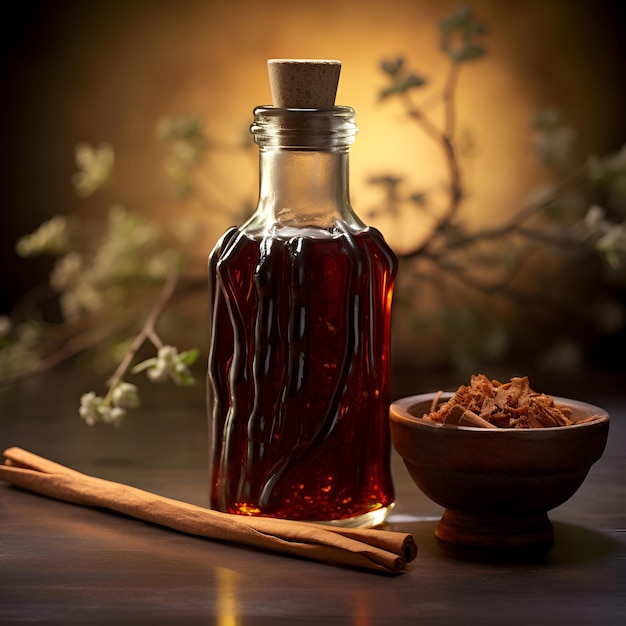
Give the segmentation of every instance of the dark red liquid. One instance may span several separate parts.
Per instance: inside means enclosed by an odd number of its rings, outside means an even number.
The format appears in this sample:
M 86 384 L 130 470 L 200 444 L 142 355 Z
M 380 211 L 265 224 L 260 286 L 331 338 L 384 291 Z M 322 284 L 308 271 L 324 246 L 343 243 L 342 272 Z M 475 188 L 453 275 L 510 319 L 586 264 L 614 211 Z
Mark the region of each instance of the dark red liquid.
M 389 384 L 389 334 L 391 299 L 396 268 L 395 257 L 378 232 L 372 229 L 357 235 L 346 233 L 330 238 L 303 237 L 251 239 L 235 228 L 226 233 L 210 257 L 209 270 L 211 305 L 211 351 L 209 359 L 208 385 L 211 432 L 211 507 L 227 512 L 317 521 L 345 519 L 391 505 L 394 495 L 389 466 L 390 446 L 388 426 Z

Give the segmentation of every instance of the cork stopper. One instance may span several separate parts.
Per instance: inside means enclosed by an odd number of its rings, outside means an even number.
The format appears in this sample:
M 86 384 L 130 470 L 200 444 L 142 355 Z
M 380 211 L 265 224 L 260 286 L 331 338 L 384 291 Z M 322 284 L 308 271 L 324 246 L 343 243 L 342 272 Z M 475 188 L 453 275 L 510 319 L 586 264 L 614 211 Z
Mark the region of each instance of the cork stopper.
M 270 84 L 274 106 L 282 108 L 318 109 L 334 108 L 335 99 L 342 62 L 335 60 L 281 59 L 269 59 L 268 68 Z

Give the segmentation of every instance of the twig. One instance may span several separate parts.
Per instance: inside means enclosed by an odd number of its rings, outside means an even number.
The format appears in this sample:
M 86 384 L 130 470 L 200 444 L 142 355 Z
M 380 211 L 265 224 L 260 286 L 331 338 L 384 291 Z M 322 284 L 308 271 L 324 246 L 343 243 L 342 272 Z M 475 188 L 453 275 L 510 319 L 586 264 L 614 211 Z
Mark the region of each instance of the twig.
M 451 63 L 446 82 L 443 94 L 443 100 L 445 108 L 445 135 L 452 141 L 455 133 L 456 121 L 455 98 L 456 88 L 458 77 L 458 63 Z
M 0 386 L 8 386 L 26 378 L 46 371 L 77 355 L 85 350 L 93 347 L 105 339 L 109 333 L 109 329 L 102 328 L 95 331 L 87 331 L 76 335 L 67 340 L 63 345 L 48 356 L 30 367 L 26 368 L 21 371 L 5 376 L 0 379 Z
M 55 336 L 40 347 L 50 345 L 51 352 L 35 364 L 20 371 L 9 374 L 0 378 L 0 388 L 7 386 L 34 375 L 42 373 L 51 369 L 79 354 L 94 347 L 111 335 L 111 326 L 104 326 L 94 330 L 89 327 L 90 321 L 83 320 L 70 326 L 64 324 Z M 129 351 L 110 380 L 116 379 L 125 372 L 136 353 L 148 338 L 158 348 L 162 347 L 163 343 L 155 331 L 155 325 L 173 295 L 178 283 L 179 275 L 174 271 L 168 278 L 143 327 L 133 342 Z M 187 295 L 199 290 L 205 283 L 200 279 L 189 281 L 182 289 L 182 295 Z
M 580 167 L 566 178 L 557 183 L 544 197 L 539 200 L 529 204 L 521 209 L 502 227 L 497 229 L 481 231 L 475 234 L 475 238 L 492 238 L 511 232 L 517 228 L 527 219 L 533 215 L 545 210 L 548 206 L 556 201 L 560 198 L 567 192 L 581 184 L 586 178 L 588 174 L 588 165 L 586 164 Z
M 544 233 L 522 229 L 521 224 L 530 217 L 544 210 L 570 190 L 581 184 L 586 178 L 588 169 L 585 164 L 568 177 L 554 186 L 550 193 L 540 200 L 529 204 L 520 210 L 505 224 L 497 228 L 480 230 L 464 237 L 457 238 L 451 245 L 456 249 L 469 246 L 479 241 L 500 238 L 514 232 L 518 232 L 556 245 L 562 245 L 566 244 L 566 239 L 551 237 Z M 424 255 L 433 242 L 435 233 L 430 236 L 423 243 L 411 250 L 404 252 L 400 255 L 402 258 L 409 259 Z M 448 253 L 450 249 L 448 245 L 445 251 L 437 252 L 430 250 L 428 256 L 434 260 Z
M 444 130 L 439 129 L 430 119 L 426 117 L 421 109 L 414 104 L 408 94 L 404 93 L 404 101 L 407 111 L 407 115 L 416 121 L 431 138 L 440 146 L 443 151 L 449 172 L 449 200 L 448 205 L 443 214 L 437 218 L 432 230 L 430 237 L 425 239 L 419 246 L 412 251 L 401 255 L 406 258 L 418 256 L 426 249 L 434 237 L 446 227 L 458 211 L 463 195 L 463 189 L 461 172 L 459 166 L 454 143 L 454 136 L 456 123 L 455 108 L 455 94 L 458 76 L 458 67 L 457 63 L 452 63 L 447 77 L 442 99 L 445 109 Z
M 175 291 L 179 276 L 177 271 L 172 271 L 169 275 L 163 288 L 151 310 L 142 328 L 133 341 L 127 352 L 108 382 L 109 391 L 107 397 L 111 394 L 117 385 L 121 380 L 130 366 L 136 354 L 143 345 L 146 340 L 150 340 L 157 348 L 161 348 L 163 345 L 155 330 L 155 326 L 167 305 L 171 299 Z

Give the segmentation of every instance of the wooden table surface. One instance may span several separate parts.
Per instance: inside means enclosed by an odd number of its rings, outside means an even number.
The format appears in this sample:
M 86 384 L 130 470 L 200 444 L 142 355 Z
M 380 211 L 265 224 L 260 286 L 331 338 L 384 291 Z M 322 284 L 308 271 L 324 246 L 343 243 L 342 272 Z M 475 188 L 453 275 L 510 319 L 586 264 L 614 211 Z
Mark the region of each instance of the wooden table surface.
M 420 553 L 406 574 L 391 576 L 358 571 L 189 536 L 112 513 L 65 504 L 0 483 L 0 624 L 193 624 L 231 626 L 296 624 L 301 625 L 337 624 L 357 626 L 413 624 L 597 625 L 626 623 L 626 487 L 626 389 L 606 384 L 578 390 L 576 398 L 603 406 L 612 418 L 605 455 L 595 464 L 582 487 L 567 503 L 549 513 L 557 534 L 554 546 L 544 559 L 516 562 L 502 555 L 490 556 L 453 549 L 439 542 L 433 534 L 441 509 L 416 490 L 400 460 L 394 456 L 397 504 L 387 526 L 414 534 Z M 144 396 L 144 408 L 127 419 L 122 428 L 87 427 L 76 414 L 80 393 L 98 388 L 102 380 L 73 369 L 62 369 L 23 382 L 0 393 L 0 446 L 18 445 L 89 474 L 121 482 L 200 505 L 207 505 L 207 434 L 202 389 L 191 391 L 165 386 L 153 387 Z M 563 391 L 540 389 L 560 396 Z

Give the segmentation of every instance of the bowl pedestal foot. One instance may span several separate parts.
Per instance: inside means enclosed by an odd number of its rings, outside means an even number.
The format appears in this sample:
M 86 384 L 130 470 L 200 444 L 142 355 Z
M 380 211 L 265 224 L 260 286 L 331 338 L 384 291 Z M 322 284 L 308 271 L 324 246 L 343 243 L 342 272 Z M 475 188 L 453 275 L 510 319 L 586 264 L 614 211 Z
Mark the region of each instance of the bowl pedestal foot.
M 435 535 L 443 541 L 459 545 L 490 548 L 513 548 L 537 545 L 552 545 L 554 538 L 554 530 L 546 512 L 523 516 L 514 516 L 510 514 L 503 516 L 489 514 L 460 512 L 446 509 L 435 530 Z

